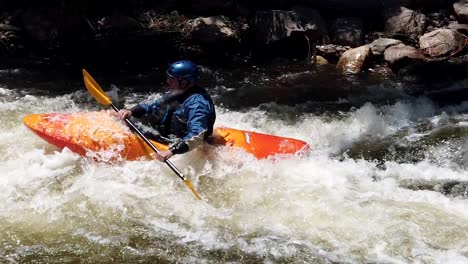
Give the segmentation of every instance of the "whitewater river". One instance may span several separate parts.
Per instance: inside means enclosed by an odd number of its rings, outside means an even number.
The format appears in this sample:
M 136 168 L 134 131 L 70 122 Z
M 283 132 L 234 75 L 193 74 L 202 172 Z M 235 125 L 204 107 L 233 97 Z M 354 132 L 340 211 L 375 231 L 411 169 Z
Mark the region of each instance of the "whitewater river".
M 217 125 L 287 136 L 307 141 L 312 151 L 306 155 L 257 160 L 241 151 L 222 149 L 198 150 L 173 158 L 173 162 L 191 179 L 203 197 L 203 201 L 197 201 L 181 181 L 163 164 L 157 161 L 142 161 L 103 163 L 79 156 L 66 149 L 61 150 L 43 141 L 23 125 L 22 119 L 26 114 L 37 113 L 92 111 L 105 109 L 88 96 L 79 79 L 80 71 L 71 77 L 72 81 L 54 79 L 54 75 L 38 80 L 26 69 L 5 69 L 0 72 L 4 81 L 0 85 L 0 263 L 468 263 L 468 102 L 440 106 L 425 97 L 396 99 L 386 102 L 361 102 L 352 106 L 348 100 L 317 102 L 299 95 L 284 103 L 273 95 L 260 89 L 253 92 L 244 84 L 253 82 L 247 73 L 238 84 L 222 85 L 224 76 L 217 76 L 211 91 L 217 107 Z M 110 88 L 109 83 L 94 70 L 93 75 L 123 106 L 130 107 L 141 100 L 157 96 L 157 91 L 148 91 L 145 76 L 136 76 L 121 83 L 113 80 L 120 90 Z

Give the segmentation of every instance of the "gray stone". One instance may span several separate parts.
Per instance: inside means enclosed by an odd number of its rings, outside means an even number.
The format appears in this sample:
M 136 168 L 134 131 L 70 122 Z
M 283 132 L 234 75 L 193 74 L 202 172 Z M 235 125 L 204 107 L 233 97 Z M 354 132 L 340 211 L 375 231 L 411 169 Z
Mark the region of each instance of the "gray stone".
M 376 55 L 383 55 L 384 52 L 388 47 L 400 44 L 403 43 L 399 40 L 387 38 L 380 38 L 376 40 L 369 44 L 369 46 L 371 49 L 373 54 Z
M 461 34 L 455 31 L 448 29 L 439 29 L 426 34 L 420 37 L 420 47 L 424 52 L 432 57 L 436 57 L 450 54 L 458 51 L 465 46 L 465 37 Z
M 385 31 L 392 34 L 403 34 L 413 38 L 416 38 L 422 35 L 425 31 L 428 25 L 428 20 L 426 16 L 420 12 L 414 11 L 404 7 L 400 7 L 395 9 L 391 9 L 386 12 L 386 16 Z
M 402 44 L 398 44 L 400 45 L 395 45 L 390 47 L 385 50 L 384 55 L 384 59 L 391 64 L 395 64 L 396 63 L 406 59 L 413 60 L 418 60 L 423 61 L 426 59 L 423 53 L 419 50 L 413 47 Z
M 233 27 L 228 26 L 231 24 L 228 19 L 223 16 L 214 16 L 212 17 L 201 17 L 191 20 L 187 22 L 188 33 L 192 36 L 193 39 L 202 43 L 214 43 L 232 40 L 237 38 L 237 34 Z

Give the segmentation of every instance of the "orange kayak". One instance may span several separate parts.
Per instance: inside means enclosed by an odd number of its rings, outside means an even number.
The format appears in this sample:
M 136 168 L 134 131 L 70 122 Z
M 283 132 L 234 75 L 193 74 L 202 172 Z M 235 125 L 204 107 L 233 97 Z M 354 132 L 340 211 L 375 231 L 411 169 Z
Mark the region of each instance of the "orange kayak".
M 67 147 L 74 152 L 85 156 L 94 153 L 105 152 L 116 158 L 120 157 L 127 160 L 150 159 L 153 152 L 150 147 L 124 124 L 105 111 L 93 112 L 67 113 L 33 114 L 25 116 L 23 120 L 25 125 L 35 133 L 49 143 L 61 148 Z M 240 148 L 260 159 L 279 154 L 294 154 L 309 151 L 309 146 L 306 142 L 295 139 L 223 127 L 218 127 L 214 132 L 216 145 L 223 145 Z M 155 141 L 151 141 L 158 149 L 165 150 L 168 146 Z

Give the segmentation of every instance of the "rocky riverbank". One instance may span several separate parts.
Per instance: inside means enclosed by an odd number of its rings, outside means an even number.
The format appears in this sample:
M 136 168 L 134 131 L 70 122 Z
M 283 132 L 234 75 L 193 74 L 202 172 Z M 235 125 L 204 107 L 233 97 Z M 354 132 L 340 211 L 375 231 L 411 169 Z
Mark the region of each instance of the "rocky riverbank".
M 376 74 L 386 78 L 396 77 L 413 84 L 408 93 L 417 94 L 438 91 L 442 88 L 465 88 L 468 71 L 467 39 L 468 31 L 468 0 L 455 1 L 441 0 L 422 1 L 414 0 L 351 1 L 344 0 L 322 1 L 214 1 L 210 0 L 188 1 L 167 0 L 156 3 L 144 0 L 121 3 L 106 2 L 48 0 L 38 4 L 31 4 L 24 1 L 8 1 L 0 17 L 0 57 L 5 59 L 18 58 L 50 58 L 80 66 L 93 63 L 104 64 L 108 67 L 148 67 L 169 62 L 182 57 L 193 59 L 203 64 L 227 67 L 239 67 L 247 65 L 288 61 L 299 61 L 319 67 L 326 64 L 336 65 L 336 70 L 344 75 Z

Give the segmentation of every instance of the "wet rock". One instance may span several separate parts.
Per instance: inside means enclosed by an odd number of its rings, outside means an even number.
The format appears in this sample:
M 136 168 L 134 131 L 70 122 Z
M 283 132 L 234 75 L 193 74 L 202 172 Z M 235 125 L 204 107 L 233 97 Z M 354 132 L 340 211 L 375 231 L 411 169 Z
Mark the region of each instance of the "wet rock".
M 238 39 L 238 34 L 235 29 L 231 26 L 231 22 L 227 18 L 223 16 L 215 16 L 213 17 L 200 17 L 193 20 L 190 20 L 187 22 L 188 32 L 194 40 L 203 43 L 210 44 L 231 41 Z
M 384 51 L 389 47 L 400 44 L 402 44 L 403 43 L 399 40 L 387 38 L 380 38 L 376 40 L 369 44 L 370 49 L 371 48 L 373 55 L 383 55 Z
M 395 45 L 390 47 L 385 50 L 384 55 L 384 59 L 391 65 L 400 64 L 405 62 L 418 61 L 425 61 L 426 59 L 423 53 L 419 50 L 413 47 L 402 44 L 398 44 L 400 45 Z
M 455 12 L 457 16 L 458 21 L 462 23 L 468 23 L 468 0 L 462 0 L 453 4 L 453 7 Z
M 349 46 L 345 46 L 330 44 L 326 45 L 316 45 L 317 53 L 322 55 L 329 60 L 338 61 L 338 59 L 342 56 L 344 52 L 351 49 L 351 47 Z
M 277 10 L 261 11 L 257 11 L 255 18 L 255 37 L 258 43 L 267 44 L 289 37 L 292 33 L 296 32 L 296 33 L 300 32 L 304 34 L 315 35 L 317 34 L 313 32 L 325 32 L 323 20 L 316 11 L 310 12 L 304 15 L 304 9 L 299 9 L 303 12 Z
M 392 9 L 387 10 L 386 14 L 385 31 L 391 34 L 403 34 L 408 36 L 412 38 L 416 38 L 422 35 L 425 31 L 428 25 L 428 19 L 425 15 L 420 12 L 416 11 L 403 7 Z
M 361 18 L 355 17 L 341 17 L 336 19 L 333 23 L 331 28 L 332 34 L 332 43 L 336 44 L 354 47 L 362 46 L 363 42 L 363 22 Z
M 455 31 L 448 29 L 439 29 L 426 34 L 420 37 L 419 44 L 420 42 L 420 48 L 427 54 L 434 57 L 453 54 L 463 48 L 465 44 L 465 37 L 461 34 Z
M 318 65 L 327 65 L 331 63 L 323 57 L 321 56 L 313 56 L 311 59 L 311 64 Z
M 361 72 L 366 64 L 368 64 L 372 56 L 372 52 L 369 46 L 365 45 L 360 47 L 349 50 L 343 53 L 343 54 L 338 62 L 337 66 L 336 66 L 339 71 L 344 74 L 349 73 L 355 74 Z

